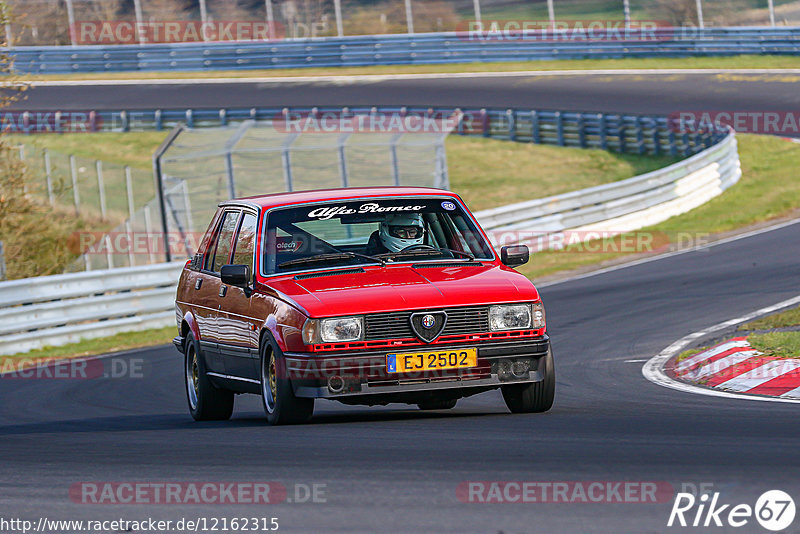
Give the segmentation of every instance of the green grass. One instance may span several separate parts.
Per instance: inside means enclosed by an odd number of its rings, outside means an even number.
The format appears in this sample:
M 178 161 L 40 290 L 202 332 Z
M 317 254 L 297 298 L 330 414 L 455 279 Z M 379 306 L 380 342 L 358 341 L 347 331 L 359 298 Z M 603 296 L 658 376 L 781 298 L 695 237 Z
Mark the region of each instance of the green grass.
M 769 356 L 776 356 L 790 358 L 796 358 L 800 357 L 800 332 L 773 332 L 775 333 L 755 334 L 748 336 L 748 341 L 753 347 Z
M 164 328 L 122 333 L 110 337 L 91 339 L 57 347 L 49 347 L 10 356 L 0 356 L 0 369 L 10 369 L 17 365 L 25 364 L 27 360 L 56 359 L 73 358 L 97 355 L 144 347 L 168 344 L 177 334 L 177 327 L 172 326 Z
M 712 235 L 731 231 L 790 214 L 800 206 L 800 181 L 794 179 L 793 170 L 800 156 L 800 146 L 775 137 L 739 134 L 738 138 L 743 177 L 740 181 L 721 195 L 697 208 L 656 225 L 640 230 L 637 235 L 652 234 L 655 238 L 654 242 L 659 244 L 674 243 L 682 236 L 692 235 L 697 243 L 706 242 Z M 532 278 L 536 278 L 562 271 L 591 266 L 606 261 L 634 255 L 622 252 L 585 252 L 586 246 L 579 246 L 557 251 L 537 253 L 531 257 L 531 262 L 518 270 Z M 619 238 L 608 242 L 619 243 Z
M 749 55 L 726 57 L 656 58 L 642 58 L 583 60 L 553 60 L 477 63 L 369 66 L 365 67 L 320 67 L 310 68 L 196 71 L 118 72 L 45 75 L 19 75 L 22 79 L 32 81 L 56 80 L 143 79 L 230 78 L 246 78 L 257 77 L 274 78 L 300 76 L 336 76 L 414 74 L 466 72 L 499 72 L 614 69 L 800 69 L 800 56 Z
M 675 361 L 677 363 L 689 358 L 694 355 L 707 350 L 708 347 L 702 347 L 686 350 L 679 354 Z
M 449 136 L 446 145 L 451 189 L 461 196 L 473 212 L 531 199 L 544 197 L 620 180 L 664 167 L 675 161 L 671 158 L 625 155 L 604 151 L 518 143 L 471 137 Z
M 770 315 L 739 326 L 737 330 L 748 331 L 773 329 L 800 325 L 800 307 Z
M 148 171 L 152 169 L 152 154 L 169 133 L 165 131 L 149 131 L 145 132 L 123 133 L 100 132 L 91 134 L 76 133 L 72 134 L 7 135 L 5 138 L 9 144 L 27 144 L 93 160 L 97 159 L 121 165 L 128 165 L 132 167 Z

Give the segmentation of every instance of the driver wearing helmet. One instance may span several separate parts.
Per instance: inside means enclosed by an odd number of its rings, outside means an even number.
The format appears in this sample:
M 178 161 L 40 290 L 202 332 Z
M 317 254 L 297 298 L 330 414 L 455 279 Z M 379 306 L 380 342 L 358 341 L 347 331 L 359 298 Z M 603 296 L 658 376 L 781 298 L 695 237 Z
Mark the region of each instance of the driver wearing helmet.
M 379 230 L 372 233 L 365 252 L 370 255 L 392 252 L 398 252 L 411 246 L 424 244 L 424 226 L 421 214 L 392 214 L 382 221 Z

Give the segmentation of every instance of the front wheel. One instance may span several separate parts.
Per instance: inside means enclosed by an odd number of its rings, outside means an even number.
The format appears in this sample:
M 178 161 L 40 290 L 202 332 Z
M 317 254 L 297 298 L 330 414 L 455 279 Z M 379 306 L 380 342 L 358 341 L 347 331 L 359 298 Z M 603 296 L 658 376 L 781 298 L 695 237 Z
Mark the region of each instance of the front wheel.
M 313 414 L 314 398 L 300 398 L 295 396 L 286 371 L 285 361 L 277 349 L 273 348 L 270 343 L 264 343 L 261 350 L 261 381 L 262 399 L 268 422 L 272 425 L 295 424 L 303 423 L 309 420 Z
M 555 389 L 555 368 L 552 350 L 548 350 L 547 354 L 539 361 L 539 371 L 543 376 L 543 380 L 535 383 L 505 385 L 501 387 L 503 397 L 509 410 L 513 413 L 537 413 L 549 411 L 554 403 Z
M 190 332 L 186 338 L 184 347 L 185 359 L 185 378 L 187 397 L 190 412 L 193 418 L 198 421 L 209 420 L 226 420 L 231 417 L 234 405 L 234 396 L 233 392 L 217 388 L 212 384 L 207 376 L 204 360 L 199 352 L 198 344 Z

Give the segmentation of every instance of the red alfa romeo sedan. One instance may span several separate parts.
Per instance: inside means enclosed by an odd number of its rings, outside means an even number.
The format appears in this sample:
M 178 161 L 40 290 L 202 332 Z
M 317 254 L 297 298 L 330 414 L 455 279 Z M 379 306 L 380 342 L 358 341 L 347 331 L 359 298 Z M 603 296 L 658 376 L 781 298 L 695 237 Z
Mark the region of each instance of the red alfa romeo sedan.
M 302 423 L 311 417 L 318 397 L 358 405 L 413 404 L 424 410 L 452 409 L 460 398 L 499 388 L 511 413 L 544 412 L 552 407 L 555 389 L 555 369 L 541 299 L 533 283 L 512 268 L 528 262 L 527 246 L 502 247 L 499 256 L 460 197 L 453 193 L 430 188 L 388 187 L 310 191 L 258 196 L 221 203 L 195 255 L 184 267 L 177 290 L 176 309 L 179 334 L 173 342 L 185 358 L 185 381 L 190 413 L 197 420 L 229 419 L 237 393 L 260 394 L 270 424 Z

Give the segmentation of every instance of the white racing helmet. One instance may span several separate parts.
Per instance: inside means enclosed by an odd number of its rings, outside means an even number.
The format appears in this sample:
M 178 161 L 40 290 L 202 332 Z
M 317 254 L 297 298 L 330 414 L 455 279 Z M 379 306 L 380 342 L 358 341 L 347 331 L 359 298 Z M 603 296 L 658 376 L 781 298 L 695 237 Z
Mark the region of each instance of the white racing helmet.
M 410 246 L 423 244 L 424 238 L 424 226 L 421 214 L 395 214 L 389 216 L 380 224 L 379 237 L 384 246 L 391 252 L 398 252 Z

